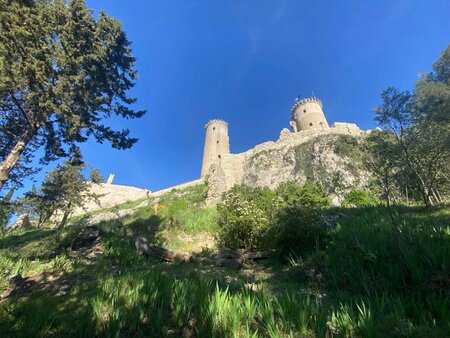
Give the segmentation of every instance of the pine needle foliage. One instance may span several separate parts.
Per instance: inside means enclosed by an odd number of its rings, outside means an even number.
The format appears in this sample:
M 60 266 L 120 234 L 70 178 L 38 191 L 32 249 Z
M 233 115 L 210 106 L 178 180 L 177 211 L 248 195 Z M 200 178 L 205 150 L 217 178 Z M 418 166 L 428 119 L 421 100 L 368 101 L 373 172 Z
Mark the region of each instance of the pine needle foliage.
M 0 136 L 6 146 L 0 152 L 0 188 L 21 165 L 29 162 L 31 154 L 38 148 L 44 149 L 43 163 L 71 154 L 78 148 L 78 144 L 86 141 L 91 137 L 101 143 L 108 140 L 114 148 L 123 149 L 129 148 L 138 140 L 129 136 L 129 129 L 113 130 L 105 121 L 114 115 L 125 118 L 140 118 L 145 112 L 129 108 L 137 101 L 126 94 L 136 84 L 137 76 L 129 41 L 119 22 L 102 11 L 96 18 L 83 0 L 62 1 L 38 1 L 0 0 L 0 106 L 1 127 Z

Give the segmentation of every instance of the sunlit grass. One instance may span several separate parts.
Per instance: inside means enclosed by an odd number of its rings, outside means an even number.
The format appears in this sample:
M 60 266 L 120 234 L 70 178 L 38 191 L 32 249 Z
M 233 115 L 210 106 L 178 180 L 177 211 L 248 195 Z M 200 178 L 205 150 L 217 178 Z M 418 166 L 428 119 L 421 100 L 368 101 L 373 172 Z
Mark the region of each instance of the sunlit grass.
M 74 277 L 68 294 L 40 292 L 0 302 L 0 336 L 124 336 L 147 337 L 159 336 L 236 337 L 371 337 L 402 336 L 443 337 L 450 334 L 450 298 L 447 287 L 450 253 L 450 208 L 423 209 L 402 207 L 390 209 L 380 207 L 328 210 L 345 214 L 328 235 L 325 246 L 303 256 L 293 253 L 284 261 L 271 261 L 246 266 L 240 271 L 205 262 L 179 263 L 163 263 L 155 259 L 137 256 L 134 246 L 134 237 L 140 234 L 161 245 L 188 251 L 199 243 L 202 234 L 214 235 L 215 229 L 215 209 L 203 209 L 197 202 L 184 202 L 156 213 L 151 206 L 140 209 L 133 215 L 121 220 L 99 224 L 100 236 L 106 251 L 91 266 L 69 257 L 68 246 L 78 230 L 69 228 L 60 235 L 50 229 L 22 231 L 8 235 L 0 244 L 0 290 L 7 288 L 7 276 L 16 273 L 28 275 L 42 271 L 61 271 Z M 245 275 L 244 270 L 254 275 L 254 281 Z

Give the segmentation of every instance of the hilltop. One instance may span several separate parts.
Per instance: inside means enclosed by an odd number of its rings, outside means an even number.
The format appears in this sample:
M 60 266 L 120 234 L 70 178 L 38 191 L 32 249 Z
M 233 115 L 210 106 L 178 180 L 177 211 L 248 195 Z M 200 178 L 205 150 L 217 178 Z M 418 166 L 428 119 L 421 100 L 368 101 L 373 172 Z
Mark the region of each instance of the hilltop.
M 358 208 L 325 208 L 322 213 L 328 221 L 325 242 L 314 249 L 291 255 L 282 260 L 274 253 L 257 262 L 233 257 L 217 260 L 218 213 L 215 207 L 206 207 L 206 184 L 199 185 L 164 193 L 158 199 L 159 210 L 151 199 L 144 198 L 76 219 L 61 233 L 53 228 L 18 230 L 5 236 L 0 246 L 0 290 L 8 290 L 0 308 L 0 331 L 2 336 L 16 335 L 25 336 L 108 336 L 118 333 L 122 336 L 161 336 L 176 337 L 217 336 L 226 337 L 238 332 L 243 336 L 255 335 L 262 336 L 296 335 L 313 336 L 333 335 L 358 336 L 445 336 L 449 329 L 448 314 L 450 280 L 448 274 L 450 208 L 397 207 L 393 209 L 377 206 Z M 193 260 L 165 262 L 153 256 L 139 256 L 135 246 L 137 236 L 176 252 L 191 253 Z M 73 249 L 73 241 L 87 220 L 93 221 L 97 215 L 99 235 L 92 244 Z M 18 273 L 22 276 L 10 281 L 7 277 Z M 259 195 L 252 195 L 253 200 L 260 199 Z

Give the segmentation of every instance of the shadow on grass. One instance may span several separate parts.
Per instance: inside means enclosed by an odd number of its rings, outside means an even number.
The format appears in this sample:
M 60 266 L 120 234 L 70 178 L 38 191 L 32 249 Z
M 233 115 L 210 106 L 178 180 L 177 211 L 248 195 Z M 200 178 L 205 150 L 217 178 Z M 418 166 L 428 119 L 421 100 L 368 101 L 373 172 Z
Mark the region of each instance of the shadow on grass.
M 0 240 L 0 249 L 4 248 L 15 249 L 23 246 L 31 242 L 35 241 L 39 241 L 52 236 L 55 235 L 56 230 L 52 229 L 31 229 L 33 230 L 28 230 L 18 234 L 11 234 L 2 240 Z
M 73 271 L 63 273 L 60 280 L 71 286 L 61 295 L 54 289 L 41 289 L 28 296 L 0 302 L 0 336 L 116 336 L 155 337 L 206 336 L 225 337 L 245 328 L 268 336 L 277 321 L 289 328 L 288 309 L 296 319 L 303 311 L 308 314 L 307 318 L 318 318 L 315 323 L 305 322 L 305 327 L 321 336 L 328 334 L 327 323 L 333 309 L 339 309 L 340 303 L 348 305 L 351 318 L 359 318 L 358 307 L 366 303 L 374 317 L 367 317 L 367 322 L 375 327 L 385 317 L 393 322 L 384 324 L 385 333 L 408 331 L 423 326 L 426 333 L 439 337 L 448 315 L 449 297 L 432 288 L 423 298 L 412 292 L 403 276 L 415 263 L 424 273 L 425 279 L 418 275 L 416 282 L 426 283 L 429 269 L 438 269 L 447 249 L 440 238 L 434 253 L 426 249 L 436 235 L 424 230 L 422 226 L 448 226 L 448 214 L 445 208 L 428 211 L 417 208 L 398 208 L 394 219 L 385 213 L 393 211 L 382 207 L 359 209 L 339 209 L 344 215 L 325 246 L 303 256 L 300 265 L 286 268 L 286 264 L 270 261 L 238 270 L 215 265 L 199 256 L 197 261 L 165 263 L 155 259 L 138 256 L 134 246 L 135 236 L 143 236 L 153 243 L 160 243 L 159 233 L 165 226 L 163 218 L 144 209 L 136 217 L 100 224 L 102 242 L 105 247 L 104 254 L 91 263 L 78 262 Z M 320 308 L 312 304 L 309 310 L 301 300 L 289 302 L 286 297 L 278 304 L 277 296 L 283 297 L 285 289 L 293 289 L 296 295 L 309 295 L 315 299 L 320 297 L 313 291 L 322 292 L 322 284 L 333 295 L 323 298 Z M 241 287 L 245 284 L 257 282 L 260 277 L 274 293 L 270 300 L 259 290 L 247 298 Z M 363 292 L 351 292 L 376 283 L 385 292 L 365 296 L 365 303 L 361 303 Z M 393 231 L 398 219 L 403 226 L 409 226 L 420 234 Z M 246 271 L 262 269 L 266 271 L 264 275 L 250 277 Z M 369 331 L 354 331 L 353 335 L 368 336 Z M 318 284 L 319 274 L 331 283 Z M 301 333 L 301 326 L 292 325 L 292 331 Z M 242 319 L 239 313 L 245 313 L 248 319 Z M 274 312 L 277 305 L 284 311 Z M 346 293 L 346 297 L 339 297 L 340 292 Z M 241 328 L 239 321 L 247 321 Z M 47 278 L 47 283 L 52 283 L 53 278 Z M 440 327 L 433 324 L 435 318 Z M 428 257 L 434 258 L 427 264 Z

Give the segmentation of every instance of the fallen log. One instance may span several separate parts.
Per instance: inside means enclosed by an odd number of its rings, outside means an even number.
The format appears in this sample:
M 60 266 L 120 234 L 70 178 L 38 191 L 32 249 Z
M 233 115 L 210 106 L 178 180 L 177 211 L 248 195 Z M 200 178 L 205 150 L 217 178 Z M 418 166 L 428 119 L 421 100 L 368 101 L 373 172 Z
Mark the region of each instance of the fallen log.
M 253 261 L 257 261 L 261 260 L 266 259 L 269 257 L 269 252 L 262 252 L 254 251 L 251 251 L 243 253 L 242 257 L 245 261 L 249 261 L 249 260 Z
M 265 259 L 269 257 L 269 252 L 261 252 L 237 250 L 236 251 L 225 248 L 221 248 L 210 257 L 197 257 L 198 260 L 213 263 L 220 265 L 227 266 L 240 267 L 245 262 L 253 262 Z M 191 255 L 184 253 L 173 251 L 151 243 L 144 237 L 137 237 L 135 241 L 136 249 L 139 255 L 143 255 L 152 256 L 168 262 L 179 261 L 186 262 L 193 261 L 195 257 Z
M 263 251 L 264 252 L 256 251 L 233 250 L 226 248 L 221 248 L 213 254 L 213 257 L 218 260 L 229 259 L 239 259 L 245 261 L 257 261 L 269 258 L 269 252 Z
M 148 242 L 148 240 L 143 237 L 138 237 L 135 242 L 136 249 L 139 255 L 146 255 L 156 257 L 162 260 L 170 262 L 177 261 L 187 262 L 192 260 L 192 256 L 188 254 L 176 252 L 159 246 Z

